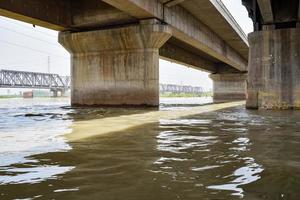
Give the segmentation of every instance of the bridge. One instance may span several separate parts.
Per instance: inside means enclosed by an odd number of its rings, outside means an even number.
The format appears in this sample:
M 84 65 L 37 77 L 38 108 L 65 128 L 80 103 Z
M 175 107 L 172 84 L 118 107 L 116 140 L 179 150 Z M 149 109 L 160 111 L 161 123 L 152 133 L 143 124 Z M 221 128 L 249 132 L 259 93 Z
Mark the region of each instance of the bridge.
M 49 89 L 54 92 L 54 93 L 58 91 L 63 92 L 71 88 L 71 76 L 61 76 L 57 74 L 46 73 L 34 72 L 21 71 L 9 70 L 0 70 L 0 88 L 24 88 L 45 89 Z M 202 94 L 203 90 L 202 87 L 196 87 L 184 85 L 166 84 L 160 84 L 160 92 L 184 93 Z
M 203 88 L 201 87 L 196 87 L 184 85 L 167 84 L 160 84 L 160 92 L 164 93 L 168 92 L 173 93 L 180 93 L 197 94 L 202 94 L 203 92 Z
M 60 31 L 58 42 L 71 53 L 72 73 L 72 90 L 71 101 L 72 105 L 106 105 L 159 106 L 159 57 L 212 73 L 214 85 L 214 101 L 228 101 L 245 99 L 245 89 L 249 47 L 246 36 L 220 0 L 2 0 L 0 4 L 0 15 L 59 31 Z
M 54 94 L 54 96 L 57 96 L 57 92 L 59 91 L 63 93 L 70 88 L 70 77 L 66 76 L 60 76 L 57 74 L 42 73 L 32 72 L 19 71 L 9 70 L 0 70 L 0 88 L 25 88 L 46 89 L 50 89 Z
M 229 101 L 247 98 L 247 108 L 283 109 L 300 108 L 300 28 L 300 0 L 290 0 L 288 4 L 285 0 L 242 0 L 253 22 L 254 32 L 249 35 L 249 44 L 246 36 L 220 0 L 2 0 L 0 4 L 0 15 L 60 31 L 58 39 L 61 45 L 69 51 L 72 57 L 72 76 L 73 84 L 71 101 L 73 105 L 116 105 L 157 106 L 159 101 L 159 85 L 158 81 L 159 67 L 159 57 L 192 67 L 210 72 L 214 87 L 213 92 L 215 101 Z

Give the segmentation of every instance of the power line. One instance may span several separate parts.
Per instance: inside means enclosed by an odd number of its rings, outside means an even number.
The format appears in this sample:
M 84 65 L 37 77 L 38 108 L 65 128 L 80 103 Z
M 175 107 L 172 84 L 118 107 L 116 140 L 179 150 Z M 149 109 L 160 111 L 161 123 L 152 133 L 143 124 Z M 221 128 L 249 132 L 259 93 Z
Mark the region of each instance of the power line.
M 11 24 L 22 27 L 28 29 L 32 31 L 38 32 L 48 36 L 51 37 L 57 38 L 58 37 L 51 34 L 35 29 L 37 28 L 34 29 L 30 27 L 29 27 L 26 25 L 24 25 L 17 23 L 7 20 L 4 21 L 10 23 L 11 23 Z
M 43 60 L 45 61 L 37 62 L 24 63 L 10 64 L 4 64 L 7 65 L 14 67 L 30 67 L 38 65 L 45 65 L 47 64 L 47 60 Z M 57 60 L 55 61 L 50 61 L 50 64 L 62 63 L 66 61 L 61 60 Z
M 17 34 L 22 35 L 29 38 L 43 42 L 48 44 L 51 45 L 58 47 L 58 44 L 57 43 L 53 43 L 36 37 L 33 37 L 30 35 L 16 31 L 15 30 L 3 27 L 0 26 L 1 29 L 5 29 L 6 30 Z
M 8 62 L 7 65 L 17 65 L 32 64 L 38 64 L 42 63 L 45 64 L 46 60 L 41 61 L 37 62 L 32 60 L 34 59 L 30 59 L 30 60 L 21 61 L 16 63 L 17 62 L 10 63 L 12 62 Z M 55 61 L 50 60 L 51 65 L 53 63 L 59 62 L 63 62 L 63 60 L 68 61 L 70 60 L 67 58 L 55 58 Z
M 35 66 L 35 67 L 40 65 L 44 66 L 46 65 L 46 64 L 45 60 L 44 62 L 37 63 L 30 65 L 5 65 L 5 67 L 2 67 L 2 69 L 9 69 L 9 70 L 13 69 L 17 70 L 18 69 L 24 69 L 28 68 L 32 69 L 33 66 Z M 57 70 L 57 67 L 60 66 L 59 68 L 61 68 L 61 66 L 68 67 L 65 69 L 69 69 L 69 64 L 59 64 L 57 63 L 62 63 L 62 60 L 58 61 L 54 61 L 54 63 L 52 60 L 51 64 L 55 64 L 52 66 L 56 66 L 54 68 L 54 70 Z M 41 70 L 48 73 L 49 73 L 48 69 L 41 68 L 41 66 L 38 68 L 40 69 L 44 69 L 45 70 Z M 69 74 L 68 72 L 67 74 Z M 0 69 L 1 70 L 1 67 Z
M 66 57 L 59 55 L 52 54 L 48 52 L 43 51 L 35 49 L 25 46 L 18 44 L 13 43 L 2 40 L 0 40 L 0 42 L 5 43 L 9 45 L 20 47 L 25 49 L 37 52 L 42 54 L 51 55 L 58 57 L 62 57 L 66 58 Z
M 26 65 L 22 64 L 18 65 L 5 64 L 5 66 L 4 64 L 0 64 L 0 65 L 4 66 L 2 67 L 0 69 L 0 70 L 3 69 L 11 70 L 14 69 L 16 70 L 22 68 L 22 69 L 27 68 L 32 68 L 34 66 L 41 65 L 46 66 L 46 60 L 42 62 L 37 62 L 31 65 Z M 57 67 L 57 63 L 61 63 L 64 61 L 62 60 L 57 60 L 55 61 L 51 61 L 51 64 L 55 64 Z M 46 70 L 41 70 L 45 72 L 42 73 L 48 72 L 46 73 L 49 73 L 48 70 L 44 69 Z M 69 64 L 65 64 L 67 65 L 62 65 L 64 66 L 69 67 Z M 67 74 L 69 74 L 68 72 Z

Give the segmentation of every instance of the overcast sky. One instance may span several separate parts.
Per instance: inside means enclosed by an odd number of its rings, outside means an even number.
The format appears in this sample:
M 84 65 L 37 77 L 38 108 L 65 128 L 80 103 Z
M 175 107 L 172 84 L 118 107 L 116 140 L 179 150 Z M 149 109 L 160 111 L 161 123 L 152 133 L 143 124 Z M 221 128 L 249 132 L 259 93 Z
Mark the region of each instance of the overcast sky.
M 70 71 L 70 61 L 68 52 L 57 43 L 57 32 L 39 27 L 33 27 L 32 25 L 9 19 L 0 16 L 0 69 L 6 69 L 28 71 L 44 72 L 57 73 L 61 75 L 69 75 Z M 208 73 L 172 63 L 164 60 L 160 60 L 160 82 L 165 83 L 200 86 L 207 90 L 212 89 L 212 82 L 208 77 Z M 248 33 L 252 31 L 252 24 L 245 9 L 241 4 L 241 0 L 223 0 L 224 3 L 245 32 Z

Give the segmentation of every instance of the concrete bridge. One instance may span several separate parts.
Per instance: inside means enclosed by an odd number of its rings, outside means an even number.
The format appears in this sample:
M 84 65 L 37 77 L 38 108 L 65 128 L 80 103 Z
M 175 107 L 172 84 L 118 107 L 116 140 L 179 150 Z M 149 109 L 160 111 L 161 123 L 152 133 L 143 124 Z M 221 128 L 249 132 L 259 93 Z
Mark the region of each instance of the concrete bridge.
M 71 99 L 72 105 L 108 105 L 159 106 L 159 57 L 212 73 L 211 77 L 214 82 L 214 101 L 228 101 L 245 99 L 246 76 L 248 61 L 248 44 L 246 36 L 220 0 L 1 0 L 0 5 L 0 15 L 60 31 L 59 42 L 71 53 L 72 69 L 72 94 Z

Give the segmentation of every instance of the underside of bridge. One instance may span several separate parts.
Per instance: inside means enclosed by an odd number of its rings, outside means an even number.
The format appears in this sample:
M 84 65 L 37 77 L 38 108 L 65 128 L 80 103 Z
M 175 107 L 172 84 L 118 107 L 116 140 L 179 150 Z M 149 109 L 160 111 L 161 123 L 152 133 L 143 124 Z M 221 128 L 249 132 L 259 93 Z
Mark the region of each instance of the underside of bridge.
M 247 9 L 254 23 L 254 27 L 255 31 L 249 35 L 250 53 L 249 60 L 248 91 L 247 108 L 284 109 L 300 109 L 300 20 L 300 7 L 299 0 L 242 0 Z
M 212 73 L 211 77 L 214 82 L 214 95 L 215 101 L 225 101 L 245 99 L 245 75 L 247 71 L 248 45 L 246 36 L 223 5 L 217 0 L 159 0 L 155 1 L 151 0 L 5 0 L 0 2 L 0 15 L 60 31 L 59 42 L 71 53 L 72 73 L 72 105 L 128 105 L 157 106 L 159 102 L 159 57 L 195 68 L 204 70 Z

